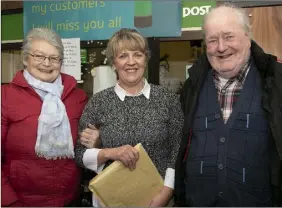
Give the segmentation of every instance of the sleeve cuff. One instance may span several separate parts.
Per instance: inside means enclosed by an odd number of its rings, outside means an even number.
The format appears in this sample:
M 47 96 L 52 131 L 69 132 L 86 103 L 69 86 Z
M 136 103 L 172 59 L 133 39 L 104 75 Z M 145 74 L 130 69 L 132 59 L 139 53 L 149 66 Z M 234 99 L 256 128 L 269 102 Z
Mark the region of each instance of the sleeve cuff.
M 91 170 L 97 173 L 98 174 L 102 171 L 105 165 L 105 164 L 98 166 L 98 153 L 99 153 L 101 149 L 93 148 L 91 149 L 87 149 L 84 154 L 83 157 L 83 163 L 86 168 Z
M 165 177 L 164 182 L 164 186 L 166 186 L 172 189 L 174 189 L 175 177 L 175 170 L 171 168 L 167 168 Z

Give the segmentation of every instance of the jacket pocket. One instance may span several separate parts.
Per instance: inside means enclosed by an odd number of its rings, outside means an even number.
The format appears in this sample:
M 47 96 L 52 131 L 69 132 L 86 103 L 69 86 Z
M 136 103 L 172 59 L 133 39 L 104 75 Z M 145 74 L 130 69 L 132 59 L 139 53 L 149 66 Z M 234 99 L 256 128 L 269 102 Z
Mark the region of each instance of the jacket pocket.
M 186 163 L 186 174 L 184 179 L 186 200 L 192 206 L 210 206 L 210 205 L 214 199 L 214 197 L 217 192 L 217 169 L 216 160 L 211 159 L 197 158 L 198 159 Z
M 27 108 L 25 112 L 21 112 L 23 111 L 23 109 L 13 108 L 11 108 L 9 112 L 10 114 L 9 116 L 11 120 L 11 122 L 16 124 L 17 123 L 27 120 L 29 121 L 38 120 L 40 113 L 40 111 L 36 112 L 35 110 L 31 111 L 32 108 L 28 109 Z
M 18 192 L 33 195 L 38 195 L 36 194 L 44 195 L 48 195 L 65 193 L 72 192 L 74 188 L 78 184 L 79 178 L 78 170 L 74 161 L 70 160 L 49 160 L 40 159 L 36 160 L 13 160 L 10 165 L 10 179 L 12 187 Z
M 215 129 L 217 126 L 217 122 L 219 118 L 220 120 L 220 114 L 210 114 L 212 115 L 205 116 L 201 116 L 195 117 L 193 125 L 193 130 L 196 131 L 206 131 Z
M 204 158 L 204 157 L 202 158 L 195 158 L 192 160 L 186 162 L 186 174 L 187 172 L 189 176 L 202 178 L 207 177 L 216 177 L 217 173 L 217 168 L 216 157 L 208 158 Z
M 245 195 L 241 192 L 244 192 L 246 196 L 244 197 L 250 197 L 259 203 L 265 203 L 270 200 L 270 189 L 269 172 L 260 170 L 265 170 L 265 167 L 257 168 L 259 167 L 254 167 L 247 165 L 235 160 L 228 158 L 227 161 L 227 166 L 226 170 L 229 189 L 238 190 L 239 195 Z
M 245 113 L 239 112 L 234 122 L 233 129 L 242 130 L 259 132 L 263 133 L 267 133 L 269 129 L 269 126 L 266 119 L 265 119 L 264 115 L 257 113 L 253 113 L 247 114 L 249 113 Z

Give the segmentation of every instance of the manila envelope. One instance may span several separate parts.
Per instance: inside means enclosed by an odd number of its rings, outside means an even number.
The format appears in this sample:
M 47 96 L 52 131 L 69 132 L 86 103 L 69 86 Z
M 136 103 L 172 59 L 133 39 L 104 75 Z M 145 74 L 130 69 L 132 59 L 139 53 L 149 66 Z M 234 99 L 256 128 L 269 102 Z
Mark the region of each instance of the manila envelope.
M 158 171 L 145 150 L 140 143 L 135 146 L 139 153 L 139 158 L 136 164 L 136 169 L 132 171 L 126 167 L 119 161 L 114 162 L 99 174 L 90 181 L 89 185 L 89 189 L 93 192 L 94 196 L 98 199 L 102 206 L 111 207 L 124 206 L 122 207 L 137 206 L 148 206 L 152 198 L 162 189 L 163 185 L 163 180 Z

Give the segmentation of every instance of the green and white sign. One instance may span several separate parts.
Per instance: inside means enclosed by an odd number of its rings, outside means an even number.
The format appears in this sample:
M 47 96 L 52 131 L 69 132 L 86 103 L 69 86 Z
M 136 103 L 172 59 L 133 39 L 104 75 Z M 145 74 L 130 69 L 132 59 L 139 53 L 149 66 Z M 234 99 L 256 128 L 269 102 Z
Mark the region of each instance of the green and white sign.
M 203 22 L 204 16 L 212 9 L 210 8 L 216 7 L 216 1 L 208 0 L 190 1 L 192 0 L 183 0 L 182 3 L 182 31 L 201 30 L 201 26 Z
M 80 51 L 81 63 L 87 63 L 87 50 L 85 49 L 80 49 Z

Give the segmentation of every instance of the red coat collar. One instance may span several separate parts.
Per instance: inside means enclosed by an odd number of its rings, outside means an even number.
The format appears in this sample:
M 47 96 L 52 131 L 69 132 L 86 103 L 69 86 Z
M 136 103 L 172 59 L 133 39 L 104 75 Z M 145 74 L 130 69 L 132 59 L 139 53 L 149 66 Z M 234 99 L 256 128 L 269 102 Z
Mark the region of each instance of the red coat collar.
M 71 76 L 63 73 L 61 73 L 62 81 L 64 88 L 64 90 L 61 98 L 62 100 L 71 92 L 76 88 L 77 83 L 74 77 Z M 13 84 L 26 88 L 30 88 L 32 87 L 28 84 L 23 75 L 23 70 L 17 72 L 12 81 Z

